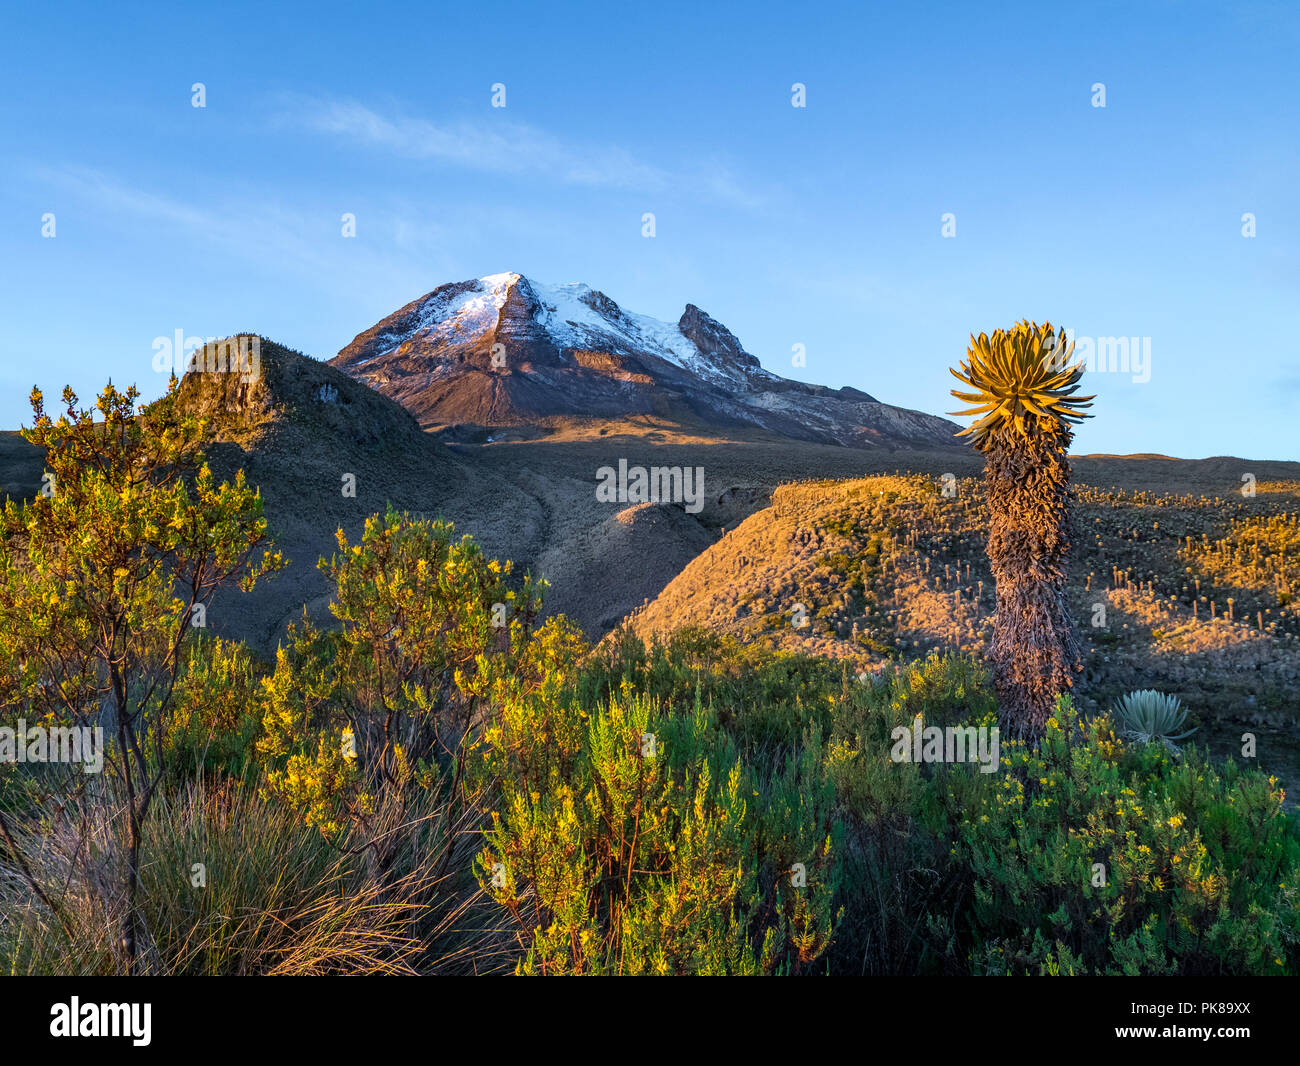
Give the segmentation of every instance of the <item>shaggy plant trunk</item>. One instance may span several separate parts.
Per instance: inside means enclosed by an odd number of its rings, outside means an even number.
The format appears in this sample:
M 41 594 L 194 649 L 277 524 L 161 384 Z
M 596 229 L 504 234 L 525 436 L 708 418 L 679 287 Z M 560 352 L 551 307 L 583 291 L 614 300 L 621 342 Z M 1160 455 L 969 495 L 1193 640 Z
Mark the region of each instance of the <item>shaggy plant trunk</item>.
M 996 611 L 991 656 L 1004 733 L 1020 739 L 1041 736 L 1059 693 L 1072 687 L 1082 658 L 1066 596 L 1066 569 L 1069 544 L 1069 470 L 1066 453 L 1072 435 L 1068 432 L 1017 437 L 1004 430 L 986 449 L 986 477 L 990 514 L 987 551 L 996 585 Z

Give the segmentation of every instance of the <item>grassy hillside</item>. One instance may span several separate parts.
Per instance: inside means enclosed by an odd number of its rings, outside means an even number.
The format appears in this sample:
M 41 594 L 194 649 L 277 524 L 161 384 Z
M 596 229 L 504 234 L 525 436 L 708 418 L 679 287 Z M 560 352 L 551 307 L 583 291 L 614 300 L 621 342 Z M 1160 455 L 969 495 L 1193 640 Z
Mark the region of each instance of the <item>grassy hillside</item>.
M 1118 694 L 1151 686 L 1180 696 L 1202 726 L 1201 739 L 1229 754 L 1244 728 L 1270 735 L 1271 769 L 1300 784 L 1300 696 L 1300 613 L 1297 609 L 1296 547 L 1300 481 L 1260 482 L 1254 498 L 1170 495 L 1079 487 L 1069 596 L 1086 650 L 1086 668 L 1077 685 L 1077 704 L 1086 711 L 1103 710 Z M 989 637 L 996 596 L 984 551 L 987 518 L 980 479 L 956 479 L 951 499 L 942 495 L 943 480 L 925 474 L 793 483 L 776 489 L 770 506 L 748 518 L 686 567 L 653 602 L 629 619 L 630 628 L 642 637 L 663 639 L 681 627 L 696 626 L 789 651 L 847 660 L 855 671 L 877 672 L 883 665 L 945 650 L 982 655 Z

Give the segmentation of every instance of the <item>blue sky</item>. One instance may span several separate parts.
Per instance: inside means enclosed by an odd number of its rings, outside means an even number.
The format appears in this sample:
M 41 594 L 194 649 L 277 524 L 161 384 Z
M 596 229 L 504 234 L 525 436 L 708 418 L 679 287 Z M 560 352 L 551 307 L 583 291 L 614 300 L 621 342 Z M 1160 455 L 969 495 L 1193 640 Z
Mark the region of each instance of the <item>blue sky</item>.
M 1098 417 L 1080 429 L 1075 450 L 1300 459 L 1300 354 L 1292 325 L 1300 291 L 1300 10 L 1290 3 L 1186 3 L 976 4 L 513 4 L 494 4 L 6 5 L 0 15 L 0 427 L 26 422 L 32 384 L 54 395 L 68 381 L 87 397 L 109 377 L 156 395 L 164 384 L 151 368 L 154 338 L 256 331 L 325 359 L 378 319 L 441 283 L 512 270 L 550 282 L 585 281 L 631 309 L 674 321 L 691 301 L 729 326 L 768 369 L 936 413 L 955 409 L 949 374 L 970 333 L 1046 317 L 1086 338 L 1146 338 L 1150 367 L 1089 375 Z M 806 108 L 791 106 L 793 83 L 806 84 Z M 506 85 L 506 108 L 491 107 L 493 83 Z M 356 215 L 357 237 L 341 236 L 343 213 Z M 206 108 L 192 107 L 193 83 L 206 86 Z M 642 237 L 643 213 L 655 213 L 656 236 Z M 793 345 L 805 346 L 807 367 L 791 367 Z M 944 214 L 955 215 L 955 237 L 941 235 Z M 55 237 L 41 236 L 45 214 L 55 215 Z M 1105 84 L 1105 108 L 1093 107 L 1095 83 Z

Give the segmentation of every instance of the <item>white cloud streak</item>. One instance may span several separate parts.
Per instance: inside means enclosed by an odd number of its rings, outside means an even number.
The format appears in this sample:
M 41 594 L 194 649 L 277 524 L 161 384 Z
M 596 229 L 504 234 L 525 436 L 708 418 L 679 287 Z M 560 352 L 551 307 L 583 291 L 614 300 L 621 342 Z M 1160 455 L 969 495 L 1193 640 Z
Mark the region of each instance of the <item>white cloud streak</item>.
M 629 149 L 615 144 L 595 145 L 567 141 L 535 127 L 495 115 L 490 121 L 437 123 L 420 117 L 386 116 L 358 102 L 295 96 L 282 98 L 276 117 L 277 123 L 340 139 L 350 146 L 363 145 L 405 159 L 435 161 L 480 172 L 545 178 L 565 184 L 651 193 L 681 193 L 750 209 L 760 208 L 767 198 L 752 189 L 724 164 L 712 162 L 692 167 L 670 167 L 646 161 Z

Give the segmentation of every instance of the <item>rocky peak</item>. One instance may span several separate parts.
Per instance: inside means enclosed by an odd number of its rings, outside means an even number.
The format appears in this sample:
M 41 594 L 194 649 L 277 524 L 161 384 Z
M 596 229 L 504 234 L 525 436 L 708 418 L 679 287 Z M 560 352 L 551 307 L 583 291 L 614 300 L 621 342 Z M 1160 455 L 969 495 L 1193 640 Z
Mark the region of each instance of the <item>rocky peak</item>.
M 620 306 L 604 293 L 593 289 L 587 289 L 579 296 L 579 300 L 598 314 L 612 323 L 626 324 L 627 318 Z
M 757 359 L 745 351 L 736 337 L 724 326 L 695 305 L 688 303 L 678 322 L 678 330 L 697 347 L 704 358 L 709 361 L 730 364 L 738 369 L 753 371 L 761 370 L 761 365 Z

